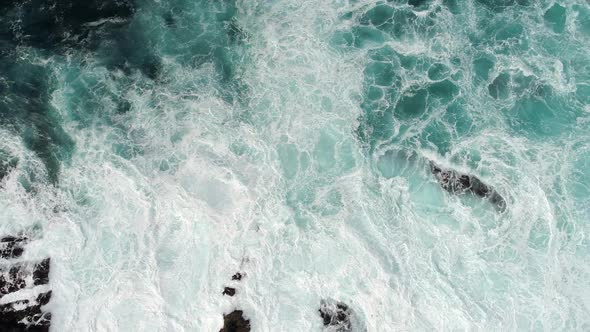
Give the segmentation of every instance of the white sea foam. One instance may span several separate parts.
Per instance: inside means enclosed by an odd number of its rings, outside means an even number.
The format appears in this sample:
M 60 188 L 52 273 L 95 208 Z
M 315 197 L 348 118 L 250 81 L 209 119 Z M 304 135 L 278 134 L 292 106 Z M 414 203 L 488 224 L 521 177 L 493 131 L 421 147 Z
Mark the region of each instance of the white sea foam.
M 94 84 L 94 93 L 124 94 L 134 111 L 115 115 L 113 101 L 106 98 L 91 126 L 80 126 L 71 116 L 71 86 L 60 85 L 51 98 L 77 148 L 70 162 L 62 168 L 58 187 L 39 187 L 34 195 L 25 191 L 18 179 L 29 173 L 44 174 L 42 163 L 9 133 L 0 132 L 0 148 L 19 158 L 17 170 L 9 175 L 0 194 L 4 232 L 41 225 L 43 235 L 28 255 L 51 255 L 52 331 L 218 331 L 223 323 L 222 314 L 238 308 L 250 319 L 253 331 L 319 331 L 323 324 L 318 312 L 320 300 L 329 298 L 349 304 L 369 331 L 414 330 L 514 330 L 522 327 L 583 330 L 589 320 L 587 225 L 574 222 L 590 216 L 590 210 L 578 207 L 589 200 L 572 201 L 568 190 L 588 191 L 586 172 L 573 177 L 576 169 L 589 164 L 590 154 L 573 145 L 589 146 L 581 138 L 564 147 L 553 139 L 543 143 L 510 134 L 498 115 L 484 114 L 485 91 L 479 89 L 467 110 L 482 125 L 492 124 L 478 134 L 455 139 L 446 156 L 420 145 L 410 154 L 406 145 L 386 144 L 373 155 L 367 155 L 354 133 L 358 123 L 366 57 L 363 50 L 340 52 L 327 45 L 332 33 L 348 25 L 338 17 L 344 12 L 375 2 L 279 1 L 241 2 L 238 23 L 250 37 L 241 77 L 248 90 L 243 102 L 227 103 L 214 85 L 216 76 L 213 64 L 190 69 L 167 57 L 162 67 L 167 79 L 157 83 L 141 82 L 140 74 L 123 92 L 105 68 L 87 65 L 73 84 Z M 490 205 L 473 197 L 447 195 L 429 174 L 427 159 L 477 175 L 494 186 L 508 201 L 508 212 L 499 215 Z M 453 41 L 450 33 L 438 37 L 446 46 L 440 54 L 425 46 L 431 41 L 388 43 L 400 53 L 436 58 L 458 51 L 465 41 Z M 561 92 L 570 91 L 561 65 L 554 61 L 537 70 Z M 526 70 L 507 56 L 499 59 L 498 72 L 506 68 Z M 403 78 L 408 86 L 425 79 L 422 72 Z M 427 121 L 408 131 L 408 142 L 426 126 Z M 224 285 L 237 288 L 235 297 L 221 296 Z M 230 280 L 238 270 L 245 275 L 241 281 Z M 70 63 L 55 71 L 67 74 Z

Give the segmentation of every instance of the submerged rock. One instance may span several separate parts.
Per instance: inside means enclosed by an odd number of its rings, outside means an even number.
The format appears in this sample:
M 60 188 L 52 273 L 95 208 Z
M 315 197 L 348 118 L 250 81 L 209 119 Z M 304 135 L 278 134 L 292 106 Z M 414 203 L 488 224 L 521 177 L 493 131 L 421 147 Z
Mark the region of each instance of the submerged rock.
M 223 292 L 222 293 L 223 295 L 234 296 L 236 291 L 235 288 L 229 287 L 225 287 Z
M 336 332 L 365 332 L 367 331 L 366 327 L 355 311 L 346 304 L 341 302 L 330 299 L 325 299 L 321 301 L 319 311 L 320 315 L 323 320 L 323 324 L 325 327 L 325 331 Z
M 319 312 L 321 317 L 323 321 L 324 326 L 329 327 L 331 331 L 340 332 L 353 332 L 351 318 L 352 311 L 347 305 L 341 302 L 337 302 L 329 300 L 322 300 L 320 306 Z
M 239 310 L 235 310 L 228 315 L 224 315 L 224 324 L 222 328 L 219 332 L 249 332 L 251 329 L 249 320 L 248 320 L 243 317 L 243 311 Z
M 478 178 L 472 175 L 463 174 L 453 170 L 448 169 L 444 169 L 434 163 L 435 162 L 430 161 L 431 172 L 434 174 L 442 188 L 451 193 L 456 194 L 461 194 L 466 192 L 470 192 L 478 196 L 489 200 L 495 206 L 502 211 L 506 209 L 506 203 L 503 197 L 496 192 L 493 188 L 485 184 Z

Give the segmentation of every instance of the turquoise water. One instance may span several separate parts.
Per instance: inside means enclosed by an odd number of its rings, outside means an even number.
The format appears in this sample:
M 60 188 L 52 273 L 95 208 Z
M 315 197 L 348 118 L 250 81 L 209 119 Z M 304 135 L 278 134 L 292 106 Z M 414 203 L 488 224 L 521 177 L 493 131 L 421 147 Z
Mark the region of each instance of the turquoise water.
M 24 259 L 51 256 L 52 331 L 219 331 L 224 314 L 239 307 L 250 320 L 253 331 L 322 331 L 319 303 L 326 297 L 347 303 L 358 317 L 359 330 L 527 330 L 588 331 L 590 327 L 590 4 L 586 1 L 482 0 L 364 1 L 320 0 L 217 1 L 198 0 L 77 2 L 38 0 L 8 1 L 0 8 L 0 234 L 31 230 L 41 235 L 36 245 L 25 252 Z M 504 197 L 507 209 L 500 211 L 487 201 L 469 193 L 457 195 L 443 190 L 429 169 L 429 161 L 481 179 Z M 235 297 L 221 296 L 224 285 L 236 287 Z M 237 270 L 246 274 L 239 283 L 230 279 Z

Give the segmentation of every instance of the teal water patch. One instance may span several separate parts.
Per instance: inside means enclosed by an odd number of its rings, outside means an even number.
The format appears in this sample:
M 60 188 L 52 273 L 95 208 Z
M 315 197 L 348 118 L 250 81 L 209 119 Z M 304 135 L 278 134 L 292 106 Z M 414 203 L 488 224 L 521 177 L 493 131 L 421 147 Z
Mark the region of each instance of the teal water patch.
M 544 19 L 548 25 L 552 28 L 554 32 L 558 33 L 562 33 L 565 28 L 566 18 L 566 8 L 562 6 L 558 3 L 555 3 L 552 7 L 547 10 L 544 15 Z
M 587 44 L 587 3 L 527 1 L 481 1 L 467 5 L 454 1 L 414 1 L 382 2 L 356 7 L 347 18 L 347 24 L 332 36 L 331 45 L 338 52 L 356 54 L 364 59 L 362 109 L 356 134 L 370 159 L 376 161 L 376 177 L 407 181 L 417 213 L 421 214 L 425 223 L 439 223 L 428 217 L 436 214 L 454 228 L 462 223 L 462 218 L 445 209 L 452 197 L 424 184 L 431 176 L 424 168 L 425 159 L 443 160 L 470 173 L 487 177 L 510 201 L 519 195 L 517 187 L 526 187 L 549 200 L 545 209 L 553 214 L 553 226 L 542 225 L 541 216 L 525 234 L 524 240 L 515 235 L 523 230 L 515 224 L 510 231 L 513 242 L 523 241 L 535 251 L 534 260 L 544 260 L 543 250 L 550 250 L 555 240 L 551 232 L 559 232 L 561 247 L 573 248 L 581 235 L 575 229 L 584 225 L 589 209 L 581 207 L 587 200 L 584 193 L 584 147 L 588 138 L 588 65 L 590 61 Z M 510 209 L 506 218 L 496 216 L 475 199 L 464 197 L 461 202 L 479 216 L 477 226 L 492 229 L 516 217 Z M 468 292 L 479 303 L 485 302 L 480 295 L 495 290 L 471 288 Z M 496 282 L 508 288 L 509 274 L 495 270 Z M 520 316 L 516 326 L 547 326 Z M 557 319 L 559 325 L 573 327 L 577 318 Z M 526 265 L 529 273 L 540 273 L 541 266 L 532 262 Z M 543 179 L 537 187 L 522 176 Z M 582 153 L 574 163 L 572 154 Z M 485 303 L 480 310 L 487 312 Z M 499 258 L 490 256 L 490 262 Z
M 118 154 L 128 159 L 141 153 L 141 148 L 127 138 L 128 129 L 117 118 L 135 110 L 128 99 L 128 92 L 138 87 L 149 88 L 161 82 L 160 77 L 167 68 L 163 60 L 189 68 L 198 68 L 212 62 L 217 73 L 217 89 L 226 101 L 232 103 L 243 96 L 243 87 L 235 77 L 237 69 L 235 61 L 244 57 L 231 49 L 246 39 L 234 18 L 237 9 L 234 2 L 228 1 L 214 3 L 177 1 L 161 3 L 122 1 L 116 2 L 80 4 L 64 1 L 51 8 L 48 1 L 38 0 L 19 5 L 11 2 L 2 5 L 3 22 L 0 26 L 2 63 L 3 68 L 0 112 L 2 124 L 18 132 L 31 150 L 35 151 L 45 163 L 50 181 L 57 184 L 61 163 L 71 159 L 74 143 L 62 127 L 63 117 L 74 121 L 79 128 L 100 124 L 120 129 L 116 137 L 122 141 L 113 145 Z M 52 94 L 56 86 L 56 77 L 65 82 L 59 82 L 59 86 L 67 86 L 66 109 L 56 110 L 52 104 Z M 17 54 L 13 49 L 17 46 L 21 47 Z
M 357 24 L 350 29 L 338 32 L 332 41 L 335 48 L 344 47 L 366 51 L 368 62 L 364 75 L 365 88 L 360 132 L 363 140 L 374 146 L 384 141 L 395 139 L 394 128 L 408 120 L 415 126 L 431 119 L 434 113 L 440 121 L 445 117 L 445 109 L 452 104 L 462 107 L 467 112 L 475 106 L 479 110 L 466 117 L 479 116 L 481 121 L 499 120 L 505 123 L 518 134 L 533 138 L 563 134 L 566 126 L 575 126 L 576 121 L 587 113 L 579 103 L 572 103 L 572 97 L 584 94 L 585 86 L 580 85 L 576 95 L 569 85 L 588 81 L 583 64 L 573 71 L 568 69 L 570 62 L 587 62 L 589 56 L 581 53 L 575 37 L 557 37 L 554 33 L 562 33 L 566 26 L 567 8 L 557 3 L 545 9 L 538 3 L 526 1 L 478 2 L 470 13 L 460 12 L 453 3 L 446 2 L 441 5 L 425 1 L 416 3 L 378 4 L 350 14 Z M 440 128 L 454 128 L 453 133 L 472 134 L 475 127 L 461 127 L 456 123 L 447 123 Z M 438 141 L 406 136 L 414 146 L 436 146 Z M 442 43 L 450 38 L 447 29 L 453 29 L 455 48 Z M 561 52 L 551 45 L 558 39 L 570 52 Z M 518 20 L 525 8 L 530 12 Z M 420 44 L 428 48 L 413 51 Z M 439 152 L 443 154 L 449 149 L 443 148 Z M 394 49 L 390 45 L 401 45 Z
M 61 160 L 67 160 L 71 155 L 74 145 L 70 137 L 66 134 L 61 125 L 61 117 L 55 108 L 49 104 L 49 92 L 54 84 L 51 75 L 44 66 L 28 63 L 17 63 L 4 59 L 2 63 L 3 73 L 1 80 L 2 87 L 0 91 L 0 125 L 11 130 L 20 135 L 28 148 L 38 154 L 46 166 L 50 182 L 57 183 Z

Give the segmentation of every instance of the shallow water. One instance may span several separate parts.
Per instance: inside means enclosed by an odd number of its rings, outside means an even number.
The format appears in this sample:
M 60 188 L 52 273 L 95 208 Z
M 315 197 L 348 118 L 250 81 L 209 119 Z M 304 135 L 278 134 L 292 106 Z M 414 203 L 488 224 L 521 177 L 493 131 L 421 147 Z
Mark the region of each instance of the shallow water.
M 584 0 L 561 1 L 505 0 L 341 1 L 297 0 L 241 1 L 137 0 L 78 3 L 65 1 L 31 0 L 0 4 L 0 234 L 28 231 L 38 238 L 23 254 L 23 260 L 51 256 L 52 331 L 219 331 L 224 314 L 238 308 L 250 319 L 252 331 L 320 331 L 324 328 L 318 310 L 322 299 L 342 301 L 355 311 L 361 330 L 590 330 L 590 4 Z M 471 193 L 455 195 L 444 190 L 430 171 L 429 161 L 472 175 L 494 188 L 507 201 L 504 212 Z M 224 286 L 236 287 L 235 297 L 221 296 Z M 245 275 L 239 282 L 230 279 L 237 270 Z

